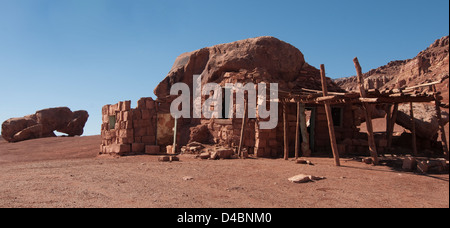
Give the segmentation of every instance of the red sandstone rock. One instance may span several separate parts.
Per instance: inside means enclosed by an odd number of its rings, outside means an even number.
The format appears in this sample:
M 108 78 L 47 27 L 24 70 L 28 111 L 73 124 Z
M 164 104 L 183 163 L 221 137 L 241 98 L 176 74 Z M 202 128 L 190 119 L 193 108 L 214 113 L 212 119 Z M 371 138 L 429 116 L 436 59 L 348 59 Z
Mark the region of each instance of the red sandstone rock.
M 180 82 L 185 83 L 191 87 L 192 85 L 192 76 L 196 74 L 202 75 L 202 84 L 213 82 L 219 83 L 228 80 L 231 84 L 237 81 L 242 82 L 256 82 L 279 83 L 279 88 L 286 90 L 292 89 L 297 86 L 306 87 L 313 89 L 321 89 L 320 75 L 318 70 L 310 66 L 306 63 L 303 55 L 298 49 L 291 45 L 276 38 L 267 36 L 248 39 L 201 49 L 193 52 L 183 54 L 178 57 L 166 78 L 155 88 L 154 92 L 159 98 L 163 98 L 170 94 L 170 89 L 173 84 Z M 341 90 L 329 79 L 329 91 Z
M 365 89 L 390 89 L 414 86 L 416 85 L 439 80 L 449 75 L 449 35 L 437 40 L 426 49 L 418 54 L 414 59 L 393 61 L 384 66 L 371 70 L 364 74 L 365 84 Z M 356 77 L 349 77 L 337 79 L 334 81 L 343 89 L 350 91 L 358 91 L 357 81 Z M 448 86 L 449 82 L 447 78 L 442 84 L 437 85 L 437 90 L 442 92 L 444 98 L 443 102 L 448 104 Z M 428 90 L 426 86 L 423 90 Z
M 190 140 L 189 141 L 190 143 L 194 142 L 198 142 L 202 144 L 211 144 L 213 141 L 213 137 L 210 132 L 207 125 L 202 125 L 195 127 L 191 128 Z
M 160 153 L 160 146 L 150 145 L 146 145 L 145 148 L 145 153 L 151 155 L 156 155 Z
M 55 136 L 54 131 L 68 134 L 70 136 L 82 135 L 84 126 L 89 116 L 86 111 L 80 111 L 72 112 L 68 107 L 61 107 L 59 108 L 51 108 L 38 111 L 34 114 L 20 118 L 13 118 L 5 121 L 2 125 L 2 137 L 9 142 L 17 142 L 30 139 Z

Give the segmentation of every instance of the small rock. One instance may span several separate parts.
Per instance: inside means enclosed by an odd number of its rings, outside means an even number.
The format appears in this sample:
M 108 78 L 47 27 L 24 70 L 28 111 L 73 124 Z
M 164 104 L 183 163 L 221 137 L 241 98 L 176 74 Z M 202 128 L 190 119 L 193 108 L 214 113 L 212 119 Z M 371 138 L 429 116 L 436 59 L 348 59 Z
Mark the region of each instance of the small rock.
M 217 152 L 216 153 L 215 151 L 211 153 L 210 158 L 213 160 L 215 160 L 219 158 Z
M 300 159 L 296 160 L 297 165 L 298 164 L 301 164 L 314 165 L 311 161 L 302 159 Z
M 199 158 L 203 159 L 207 159 L 210 158 L 210 153 L 208 152 L 203 152 L 205 153 L 201 153 L 199 156 Z
M 307 183 L 307 182 L 320 180 L 327 179 L 324 177 L 320 177 L 309 175 L 300 174 L 300 175 L 295 176 L 288 179 L 290 182 L 297 183 Z
M 170 157 L 168 156 L 162 156 L 158 158 L 158 161 L 162 162 L 166 162 L 170 161 Z
M 225 149 L 221 148 L 223 149 L 218 149 L 214 152 L 216 152 L 218 157 L 221 159 L 231 159 L 234 153 L 235 152 L 231 149 Z
M 413 157 L 406 157 L 403 161 L 402 169 L 406 171 L 410 171 L 414 170 L 417 166 L 417 162 L 415 158 Z
M 194 178 L 190 176 L 187 176 L 183 177 L 184 182 L 185 181 L 189 181 L 194 179 Z
M 310 176 L 309 175 L 310 180 L 314 181 L 326 179 L 325 177 Z
M 372 164 L 373 162 L 372 158 L 363 158 L 362 161 L 363 162 L 367 164 Z
M 300 175 L 299 175 L 292 177 L 288 179 L 290 182 L 297 183 L 306 183 L 312 180 L 310 178 L 308 175 L 304 175 L 302 174 Z

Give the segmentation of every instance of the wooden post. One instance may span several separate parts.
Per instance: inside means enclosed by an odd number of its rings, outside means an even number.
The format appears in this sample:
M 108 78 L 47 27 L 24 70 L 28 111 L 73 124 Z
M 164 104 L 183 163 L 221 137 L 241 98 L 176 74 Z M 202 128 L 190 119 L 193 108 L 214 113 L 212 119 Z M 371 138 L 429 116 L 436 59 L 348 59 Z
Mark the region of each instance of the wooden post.
M 387 133 L 389 132 L 391 123 L 391 118 L 392 106 L 391 104 L 387 104 L 387 106 L 385 110 L 386 112 L 386 140 L 388 139 L 388 135 Z
M 287 103 L 284 99 L 282 103 L 283 107 L 283 125 L 284 143 L 284 159 L 287 160 L 289 159 L 289 152 L 288 135 L 288 130 L 287 113 Z
M 244 141 L 245 128 L 246 124 L 248 108 L 248 103 L 247 99 L 244 99 L 244 112 L 242 120 L 241 133 L 240 138 L 240 142 L 238 150 L 238 155 L 240 159 L 242 156 L 242 149 Z
M 438 119 L 439 125 L 439 131 L 442 143 L 444 154 L 446 159 L 448 160 L 449 158 L 449 149 L 447 140 L 444 126 L 442 124 L 442 116 L 440 107 L 441 103 L 439 98 L 438 97 L 437 90 L 435 85 L 433 85 L 433 90 L 435 97 L 436 115 Z
M 175 118 L 174 129 L 174 136 L 173 141 L 172 154 L 175 154 L 176 152 L 176 148 L 177 142 L 176 144 L 177 138 L 177 127 L 178 117 Z
M 299 158 L 300 142 L 300 129 L 301 113 L 300 102 L 297 102 L 297 111 L 296 128 L 296 132 L 295 149 L 295 158 L 297 159 Z
M 386 104 L 386 109 L 385 107 L 386 115 L 386 124 L 385 139 L 387 143 L 389 140 L 389 135 L 392 116 L 391 114 L 392 110 L 392 104 Z M 386 152 L 387 148 L 382 154 L 383 157 L 385 157 Z
M 307 130 L 306 112 L 305 114 L 306 109 L 305 108 L 305 104 L 300 104 L 300 126 L 302 138 L 302 142 L 303 141 L 301 145 L 303 157 L 311 157 L 310 140 L 309 134 Z
M 373 160 L 373 165 L 378 165 L 379 161 L 375 142 L 374 137 L 372 121 L 371 114 L 372 116 L 372 106 L 366 103 L 362 103 L 365 110 L 364 114 L 365 114 L 368 133 L 369 148 L 371 156 Z M 364 81 L 361 67 L 359 63 L 358 58 L 354 58 L 354 62 L 357 73 L 357 79 L 360 91 L 360 94 L 361 98 L 366 98 L 366 92 L 364 86 Z
M 333 119 L 332 118 L 332 112 L 331 107 L 328 101 L 324 101 L 324 104 L 326 112 L 328 124 L 328 126 L 330 138 L 332 150 L 336 166 L 340 166 L 340 158 L 335 135 Z M 322 84 L 323 96 L 328 96 L 327 79 L 326 81 L 325 70 L 325 66 L 322 64 L 320 68 L 321 78 Z
M 392 141 L 393 133 L 397 118 L 398 112 L 399 103 L 395 103 L 394 106 L 391 117 L 390 118 L 390 123 L 389 128 L 387 134 L 387 140 L 388 138 L 387 145 L 387 150 L 390 152 L 392 149 Z
M 410 113 L 412 128 L 412 141 L 413 155 L 416 156 L 418 155 L 417 146 L 416 130 L 414 114 L 413 107 L 413 102 L 410 102 Z

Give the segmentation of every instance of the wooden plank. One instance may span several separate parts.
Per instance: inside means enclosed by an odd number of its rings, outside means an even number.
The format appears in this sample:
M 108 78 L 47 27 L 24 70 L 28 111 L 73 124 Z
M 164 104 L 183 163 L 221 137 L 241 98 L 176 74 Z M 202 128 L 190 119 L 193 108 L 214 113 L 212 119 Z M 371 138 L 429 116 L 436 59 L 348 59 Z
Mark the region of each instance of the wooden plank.
M 336 95 L 332 96 L 327 96 L 316 98 L 316 101 L 319 102 L 330 101 L 334 100 L 338 98 L 338 96 L 334 96 Z
M 437 81 L 429 83 L 419 85 L 405 88 L 405 90 L 410 90 L 422 87 L 430 86 L 434 86 L 434 85 L 442 83 L 442 80 L 438 80 L 440 81 Z
M 213 120 L 215 124 L 224 125 L 232 125 L 233 122 L 232 119 L 213 119 Z
M 363 97 L 359 98 L 359 101 L 363 103 L 377 103 L 379 102 L 379 98 L 370 98 Z
M 410 114 L 412 127 L 411 132 L 412 130 L 412 144 L 413 154 L 414 156 L 418 156 L 417 146 L 416 129 L 414 114 L 413 103 L 412 101 L 410 104 Z
M 373 160 L 373 165 L 378 165 L 379 161 L 375 142 L 374 137 L 372 120 L 371 116 L 372 112 L 372 107 L 370 104 L 364 103 L 363 102 L 363 106 L 365 111 L 364 113 L 366 118 L 366 122 L 368 134 L 369 148 L 371 156 Z M 358 58 L 354 58 L 354 63 L 357 73 L 357 79 L 360 91 L 361 98 L 366 98 L 366 92 L 364 88 L 364 81 L 362 71 L 362 69 L 359 63 Z
M 414 97 L 410 96 L 405 96 L 401 97 L 379 97 L 378 99 L 378 103 L 408 103 L 412 102 L 417 103 L 431 102 L 435 100 L 433 97 L 429 96 L 418 96 Z
M 303 91 L 310 92 L 314 93 L 323 94 L 323 91 L 310 89 L 302 88 L 301 90 Z M 329 95 L 342 95 L 340 96 L 348 95 L 346 93 L 332 92 L 328 92 Z
M 332 117 L 332 112 L 330 104 L 329 104 L 326 100 L 324 104 L 327 117 L 329 133 L 334 160 L 336 166 L 340 166 L 340 161 L 339 152 L 336 140 L 334 128 L 334 125 Z M 326 81 L 325 70 L 325 66 L 322 64 L 320 68 L 321 77 L 323 94 L 324 96 L 328 96 L 327 79 Z
M 284 146 L 284 159 L 287 160 L 289 159 L 289 148 L 288 137 L 288 133 L 287 110 L 287 105 L 285 101 L 283 100 L 282 104 L 283 114 L 283 128 Z

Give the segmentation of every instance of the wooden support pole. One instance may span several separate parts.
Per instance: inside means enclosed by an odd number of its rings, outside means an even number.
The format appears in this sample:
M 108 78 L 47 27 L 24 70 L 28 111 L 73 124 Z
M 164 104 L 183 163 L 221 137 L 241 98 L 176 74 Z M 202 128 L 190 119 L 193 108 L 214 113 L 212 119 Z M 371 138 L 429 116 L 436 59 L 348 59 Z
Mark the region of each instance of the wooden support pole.
M 300 104 L 300 126 L 302 138 L 303 143 L 302 141 L 301 147 L 302 153 L 304 157 L 310 157 L 312 152 L 311 153 L 310 144 L 310 139 L 309 134 L 307 130 L 307 125 L 305 104 Z
M 418 155 L 417 146 L 416 130 L 416 126 L 415 122 L 414 113 L 413 102 L 410 102 L 410 114 L 412 127 L 411 132 L 412 130 L 412 141 L 413 155 L 416 156 Z
M 369 147 L 370 153 L 373 160 L 373 165 L 378 165 L 379 161 L 375 142 L 374 137 L 372 119 L 371 117 L 372 113 L 372 107 L 370 104 L 364 103 L 363 102 L 363 106 L 365 110 L 364 114 L 365 114 L 368 133 L 368 137 Z M 354 62 L 357 73 L 357 79 L 360 91 L 360 94 L 361 98 L 366 98 L 366 92 L 364 86 L 364 81 L 362 71 L 362 69 L 359 63 L 358 58 L 354 58 Z
M 390 104 L 386 104 L 386 109 L 385 107 L 386 115 L 386 141 L 388 138 L 388 134 L 390 127 L 391 121 L 392 105 Z
M 288 134 L 288 130 L 287 113 L 287 102 L 283 100 L 282 104 L 283 106 L 283 127 L 284 145 L 284 159 L 287 160 L 289 159 L 289 151 Z
M 391 104 L 387 104 L 385 109 L 386 113 L 386 133 L 389 132 L 391 122 L 392 114 L 392 106 Z M 386 135 L 387 137 L 387 134 Z
M 340 166 L 340 158 L 335 135 L 333 119 L 332 118 L 332 112 L 330 104 L 326 101 L 325 100 L 324 104 L 327 117 L 329 133 L 331 144 L 333 154 L 335 163 L 336 166 Z M 324 96 L 328 96 L 327 79 L 326 81 L 325 70 L 325 66 L 322 64 L 320 68 L 321 77 L 323 94 Z
M 247 99 L 244 99 L 244 114 L 243 114 L 241 130 L 240 141 L 238 151 L 238 157 L 241 158 L 242 158 L 242 149 L 244 141 L 245 128 L 246 124 L 248 108 L 248 103 Z
M 173 143 L 172 150 L 172 154 L 176 154 L 177 137 L 177 127 L 178 117 L 176 117 L 174 121 L 175 121 L 174 126 L 174 134 Z
M 398 109 L 399 105 L 397 102 L 396 104 L 394 104 L 393 110 L 390 119 L 390 123 L 387 134 L 387 150 L 390 152 L 392 149 L 392 141 L 393 133 L 397 118 L 398 113 Z
M 296 132 L 295 149 L 295 158 L 297 159 L 299 158 L 300 142 L 300 129 L 301 113 L 300 102 L 297 102 L 297 111 L 296 128 Z
M 442 117 L 440 105 L 441 105 L 440 99 L 438 98 L 436 86 L 434 84 L 433 87 L 433 91 L 435 95 L 436 117 L 437 116 L 439 124 L 439 131 L 444 153 L 446 159 L 449 160 L 449 149 L 445 131 L 445 129 L 442 123 Z
M 387 143 L 389 140 L 389 136 L 391 121 L 392 117 L 391 112 L 392 114 L 392 104 L 386 104 L 385 110 L 386 112 L 386 124 L 385 139 Z M 384 152 L 382 154 L 383 158 L 385 156 L 386 150 L 384 150 Z

